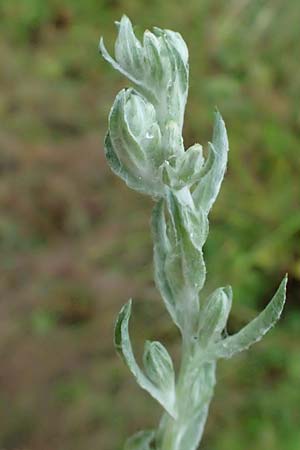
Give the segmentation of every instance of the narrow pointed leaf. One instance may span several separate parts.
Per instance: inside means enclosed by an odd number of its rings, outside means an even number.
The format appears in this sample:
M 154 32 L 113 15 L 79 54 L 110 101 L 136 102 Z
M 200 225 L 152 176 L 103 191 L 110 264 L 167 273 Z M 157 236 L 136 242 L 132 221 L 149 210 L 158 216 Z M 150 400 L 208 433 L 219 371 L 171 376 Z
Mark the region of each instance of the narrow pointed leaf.
M 123 15 L 120 22 L 117 22 L 118 30 L 118 35 L 115 44 L 115 55 L 116 59 L 121 66 L 128 70 L 128 72 L 138 74 L 140 79 L 143 72 L 143 49 L 140 41 L 135 36 L 131 22 L 127 16 Z
M 245 350 L 257 342 L 273 327 L 280 317 L 284 306 L 286 295 L 287 275 L 282 281 L 277 291 L 272 299 L 265 309 L 260 314 L 241 330 L 236 334 L 225 339 L 214 346 L 210 351 L 216 358 L 229 358 L 239 352 Z
M 130 73 L 124 68 L 114 59 L 111 57 L 105 46 L 103 38 L 101 37 L 99 44 L 99 51 L 104 59 L 109 63 L 110 63 L 113 68 L 118 71 L 136 85 L 143 89 L 147 90 L 147 89 L 141 81 L 137 79 L 134 75 Z
M 207 214 L 209 212 L 218 195 L 225 172 L 227 163 L 228 149 L 229 151 L 227 134 L 224 122 L 220 114 L 216 111 L 212 143 L 209 143 L 209 156 L 205 168 L 206 172 L 193 193 L 193 196 L 196 207 L 200 205 Z

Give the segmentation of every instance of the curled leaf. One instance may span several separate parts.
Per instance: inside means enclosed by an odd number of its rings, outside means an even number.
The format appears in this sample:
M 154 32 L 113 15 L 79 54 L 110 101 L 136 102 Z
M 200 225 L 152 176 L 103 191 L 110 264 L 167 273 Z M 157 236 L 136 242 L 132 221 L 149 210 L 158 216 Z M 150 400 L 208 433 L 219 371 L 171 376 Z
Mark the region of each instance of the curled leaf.
M 156 196 L 163 195 L 163 188 L 158 170 L 163 158 L 161 150 L 161 137 L 160 130 L 156 121 L 156 114 L 153 105 L 132 89 L 122 90 L 117 96 L 109 116 L 109 129 L 108 136 L 105 143 L 106 153 L 109 163 L 113 160 L 112 169 L 131 187 L 141 192 Z
M 163 391 L 159 388 L 145 375 L 136 362 L 133 352 L 129 335 L 128 327 L 132 304 L 131 300 L 126 304 L 124 305 L 119 314 L 115 326 L 115 339 L 114 341 L 116 349 L 136 379 L 137 383 L 162 405 L 165 409 L 172 417 L 176 417 L 174 399 L 169 394 L 169 392 Z

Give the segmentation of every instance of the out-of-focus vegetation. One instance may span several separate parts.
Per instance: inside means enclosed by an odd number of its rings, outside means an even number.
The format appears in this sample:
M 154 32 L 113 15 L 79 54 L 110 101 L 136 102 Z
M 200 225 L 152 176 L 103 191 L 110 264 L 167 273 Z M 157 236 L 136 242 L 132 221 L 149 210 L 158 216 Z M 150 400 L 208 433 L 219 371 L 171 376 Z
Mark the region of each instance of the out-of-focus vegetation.
M 135 430 L 155 424 L 159 409 L 136 387 L 115 355 L 112 344 L 112 322 L 120 306 L 130 295 L 135 298 L 135 341 L 142 343 L 145 338 L 159 337 L 176 355 L 179 351 L 177 335 L 163 309 L 152 281 L 151 263 L 152 253 L 148 220 L 151 204 L 146 198 L 130 191 L 109 172 L 103 157 L 103 142 L 109 109 L 116 93 L 126 82 L 97 56 L 97 44 L 101 33 L 109 46 L 115 33 L 113 22 L 125 13 L 143 29 L 155 25 L 180 31 L 189 45 L 191 66 L 191 84 L 185 124 L 186 147 L 197 141 L 203 144 L 210 138 L 213 108 L 217 105 L 227 123 L 231 147 L 228 172 L 218 201 L 211 216 L 211 234 L 205 250 L 208 267 L 208 290 L 229 282 L 234 287 L 235 299 L 229 332 L 236 330 L 264 305 L 285 271 L 290 273 L 287 308 L 279 326 L 256 348 L 230 362 L 220 364 L 217 390 L 202 447 L 217 450 L 283 450 L 299 450 L 300 446 L 300 128 L 300 3 L 296 0 L 190 0 L 186 1 L 98 0 L 1 0 L 0 5 L 1 36 L 0 161 L 0 208 L 1 283 L 0 318 L 0 447 L 10 450 L 85 450 L 96 447 L 106 450 L 120 450 L 125 437 Z

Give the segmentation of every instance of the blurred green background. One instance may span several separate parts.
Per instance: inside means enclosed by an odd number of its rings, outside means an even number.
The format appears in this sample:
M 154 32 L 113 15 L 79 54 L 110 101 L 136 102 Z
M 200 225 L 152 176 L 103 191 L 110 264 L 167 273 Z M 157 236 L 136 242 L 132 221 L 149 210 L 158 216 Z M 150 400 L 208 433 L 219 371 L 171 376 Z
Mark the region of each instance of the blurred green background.
M 236 331 L 266 305 L 284 273 L 289 271 L 288 302 L 281 323 L 257 346 L 232 360 L 219 364 L 217 387 L 201 450 L 300 450 L 300 239 L 300 4 L 298 0 L 164 0 L 0 0 L 1 37 L 0 102 L 0 235 L 1 257 L 0 343 L 0 448 L 8 450 L 121 450 L 125 437 L 141 428 L 156 426 L 161 409 L 136 386 L 129 373 L 115 354 L 112 343 L 113 321 L 121 305 L 131 296 L 135 299 L 132 334 L 138 354 L 145 338 L 163 341 L 177 358 L 179 351 L 179 338 L 162 305 L 152 279 L 152 247 L 149 230 L 151 201 L 128 189 L 110 173 L 103 156 L 103 138 L 106 130 L 108 113 L 117 91 L 129 84 L 97 55 L 98 39 L 103 34 L 110 49 L 115 37 L 114 22 L 125 12 L 132 20 L 138 33 L 155 25 L 180 31 L 190 48 L 191 80 L 184 133 L 186 147 L 196 142 L 204 144 L 211 136 L 213 109 L 217 105 L 226 120 L 231 147 L 229 167 L 221 193 L 211 215 L 211 233 L 205 248 L 208 271 L 207 292 L 223 284 L 233 284 L 235 300 L 228 332 Z

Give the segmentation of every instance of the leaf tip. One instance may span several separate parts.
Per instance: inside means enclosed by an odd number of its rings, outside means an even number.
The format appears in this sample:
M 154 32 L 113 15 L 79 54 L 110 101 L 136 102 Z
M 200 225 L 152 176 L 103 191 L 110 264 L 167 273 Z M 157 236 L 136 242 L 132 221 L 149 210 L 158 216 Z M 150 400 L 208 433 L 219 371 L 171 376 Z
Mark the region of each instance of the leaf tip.
M 130 299 L 121 309 L 116 320 L 114 328 L 114 345 L 117 351 L 120 353 L 122 352 L 122 340 L 123 338 L 122 333 L 124 320 L 127 326 L 131 314 L 132 304 L 132 299 Z
M 103 51 L 105 47 L 104 42 L 103 36 L 101 36 L 99 42 L 98 47 L 98 51 L 103 57 Z

